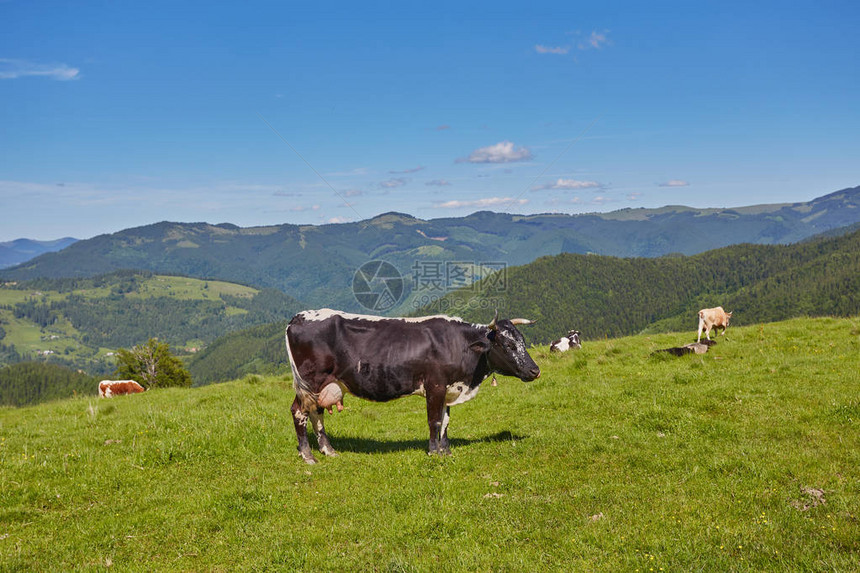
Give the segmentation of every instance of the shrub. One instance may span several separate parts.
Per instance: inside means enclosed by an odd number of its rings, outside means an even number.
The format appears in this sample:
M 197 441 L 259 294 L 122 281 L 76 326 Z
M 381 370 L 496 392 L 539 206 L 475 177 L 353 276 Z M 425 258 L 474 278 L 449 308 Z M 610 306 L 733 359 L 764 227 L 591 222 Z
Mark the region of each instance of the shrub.
M 150 338 L 146 344 L 135 346 L 129 350 L 121 348 L 117 352 L 117 368 L 115 376 L 124 379 L 132 379 L 138 382 L 147 389 L 176 386 L 183 387 L 190 387 L 192 383 L 191 376 L 180 360 L 171 354 L 167 343 L 160 342 L 155 338 Z

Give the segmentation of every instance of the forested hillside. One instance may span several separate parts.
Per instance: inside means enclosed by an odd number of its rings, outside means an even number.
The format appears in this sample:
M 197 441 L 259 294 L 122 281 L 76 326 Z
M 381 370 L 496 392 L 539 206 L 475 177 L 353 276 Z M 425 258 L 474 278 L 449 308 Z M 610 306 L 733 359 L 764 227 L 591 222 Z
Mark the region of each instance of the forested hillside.
M 507 269 L 505 278 L 493 277 L 473 287 L 452 292 L 416 314 L 450 313 L 475 321 L 490 321 L 495 307 L 505 316 L 521 316 L 539 321 L 526 329 L 527 337 L 532 342 L 547 342 L 574 328 L 581 330 L 585 338 L 622 336 L 648 330 L 696 330 L 698 309 L 720 305 L 733 313 L 732 324 L 739 325 L 779 320 L 797 316 L 850 315 L 860 312 L 860 230 L 847 235 L 790 245 L 736 245 L 689 257 L 637 258 L 626 259 L 570 254 L 542 258 L 528 265 Z
M 290 369 L 285 348 L 285 331 L 287 320 L 275 323 L 262 325 L 227 334 L 214 342 L 201 352 L 188 359 L 187 366 L 196 386 L 240 378 L 248 374 L 263 374 L 286 373 Z
M 275 288 L 312 306 L 327 306 L 362 311 L 350 289 L 357 268 L 374 258 L 391 263 L 406 280 L 404 297 L 388 314 L 402 314 L 413 309 L 413 287 L 424 262 L 459 262 L 469 273 L 464 278 L 471 283 L 473 268 L 523 265 L 543 256 L 564 253 L 588 253 L 625 257 L 653 257 L 676 253 L 690 255 L 736 243 L 779 244 L 794 242 L 825 231 L 860 221 L 860 187 L 840 191 L 803 203 L 749 206 L 730 209 L 696 209 L 674 205 L 656 209 L 628 209 L 602 214 L 544 214 L 524 216 L 479 211 L 466 217 L 423 220 L 400 213 L 389 213 L 354 223 L 322 225 L 284 225 L 250 228 L 221 224 L 163 222 L 80 241 L 57 253 L 46 254 L 11 269 L 0 271 L 0 276 L 12 280 L 92 276 L 126 268 L 238 282 L 260 288 Z
M 0 368 L 0 406 L 17 406 L 30 405 L 57 399 L 69 398 L 76 395 L 97 395 L 98 391 L 96 379 L 86 374 L 70 370 L 60 365 L 30 362 L 23 362 Z
M 416 314 L 447 313 L 478 322 L 489 322 L 496 307 L 503 317 L 524 317 L 539 320 L 535 325 L 521 327 L 529 343 L 546 343 L 573 328 L 582 330 L 584 339 L 614 337 L 641 332 L 686 332 L 685 337 L 695 336 L 698 308 L 721 305 L 734 312 L 732 326 L 761 323 L 799 316 L 846 316 L 860 314 L 860 230 L 851 234 L 833 238 L 825 237 L 792 246 L 738 245 L 690 257 L 638 258 L 629 259 L 569 254 L 543 258 L 528 265 L 507 269 L 503 277 L 495 276 L 480 284 L 445 296 Z M 252 373 L 287 372 L 283 322 L 235 332 L 218 340 L 188 362 L 196 385 L 228 380 Z
M 4 347 L 0 349 L 0 364 L 35 358 L 67 365 L 94 373 L 106 373 L 113 370 L 112 351 L 119 347 L 129 347 L 155 337 L 169 344 L 180 353 L 193 353 L 224 334 L 240 329 L 290 318 L 302 305 L 276 289 L 259 290 L 235 284 L 125 271 L 88 279 L 39 279 L 0 286 L 0 338 Z

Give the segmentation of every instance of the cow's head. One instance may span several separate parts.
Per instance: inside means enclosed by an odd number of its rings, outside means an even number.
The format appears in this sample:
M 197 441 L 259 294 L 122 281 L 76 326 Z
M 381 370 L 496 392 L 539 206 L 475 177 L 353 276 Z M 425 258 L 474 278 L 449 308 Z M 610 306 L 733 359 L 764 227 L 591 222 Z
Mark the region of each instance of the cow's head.
M 569 331 L 568 337 L 571 347 L 579 349 L 581 348 L 580 332 L 576 330 Z
M 524 338 L 515 326 L 519 324 L 530 324 L 534 321 L 522 319 L 498 320 L 498 312 L 492 322 L 488 325 L 490 345 L 488 353 L 488 360 L 491 370 L 504 375 L 517 377 L 526 382 L 534 380 L 540 376 L 540 369 L 528 353 L 526 349 Z

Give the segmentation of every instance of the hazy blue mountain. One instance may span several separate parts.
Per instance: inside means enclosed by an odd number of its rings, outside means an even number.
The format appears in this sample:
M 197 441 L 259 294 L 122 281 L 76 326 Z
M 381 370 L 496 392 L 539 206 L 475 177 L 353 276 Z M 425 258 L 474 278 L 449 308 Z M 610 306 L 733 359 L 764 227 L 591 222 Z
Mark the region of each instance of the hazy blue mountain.
M 562 214 L 516 215 L 483 211 L 465 217 L 422 220 L 405 214 L 389 213 L 355 223 L 319 225 L 284 225 L 244 228 L 229 224 L 163 222 L 80 241 L 59 252 L 46 254 L 0 273 L 0 277 L 10 279 L 93 276 L 121 269 L 136 269 L 237 282 L 261 288 L 276 288 L 311 306 L 326 306 L 362 311 L 352 294 L 353 277 L 361 265 L 376 258 L 393 264 L 404 278 L 405 297 L 387 312 L 404 313 L 414 309 L 415 297 L 430 273 L 439 272 L 440 295 L 458 285 L 446 273 L 458 269 L 458 278 L 468 280 L 476 267 L 481 275 L 501 265 L 523 265 L 543 256 L 565 253 L 589 253 L 622 257 L 656 257 L 673 253 L 691 255 L 737 243 L 789 244 L 826 231 L 860 222 L 860 186 L 801 203 L 761 205 L 724 209 L 697 209 L 673 205 L 657 209 L 625 209 L 603 214 L 566 215 Z
M 61 250 L 77 241 L 78 239 L 68 237 L 50 241 L 40 241 L 23 238 L 7 242 L 0 242 L 0 268 L 7 268 L 27 261 L 44 253 L 57 251 Z

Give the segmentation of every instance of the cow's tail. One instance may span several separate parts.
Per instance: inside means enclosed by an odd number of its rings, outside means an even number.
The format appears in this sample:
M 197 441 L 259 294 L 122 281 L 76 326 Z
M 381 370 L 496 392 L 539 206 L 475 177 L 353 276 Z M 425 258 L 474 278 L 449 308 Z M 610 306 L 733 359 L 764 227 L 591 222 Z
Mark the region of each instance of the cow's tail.
M 312 405 L 316 403 L 316 397 L 305 380 L 299 374 L 297 365 L 292 353 L 290 345 L 290 325 L 288 325 L 285 331 L 285 341 L 288 358 L 290 363 L 293 376 L 293 387 L 300 404 L 303 410 L 308 410 Z

